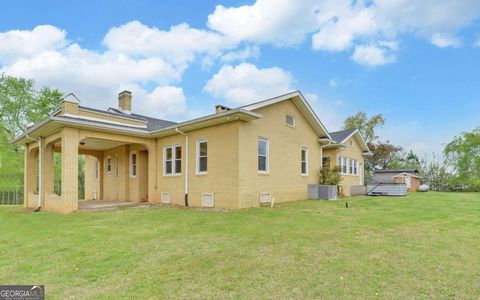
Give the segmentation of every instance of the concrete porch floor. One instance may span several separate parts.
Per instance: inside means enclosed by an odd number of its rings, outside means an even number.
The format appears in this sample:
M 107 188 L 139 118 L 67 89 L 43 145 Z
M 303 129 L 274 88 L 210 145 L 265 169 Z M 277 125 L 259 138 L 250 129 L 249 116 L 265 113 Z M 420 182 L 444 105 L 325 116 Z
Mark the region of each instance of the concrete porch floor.
M 110 201 L 96 200 L 86 201 L 80 200 L 78 203 L 78 210 L 81 211 L 86 211 L 107 210 L 111 210 L 123 207 L 131 207 L 135 206 L 144 205 L 147 203 L 143 202 L 139 202 L 117 201 Z

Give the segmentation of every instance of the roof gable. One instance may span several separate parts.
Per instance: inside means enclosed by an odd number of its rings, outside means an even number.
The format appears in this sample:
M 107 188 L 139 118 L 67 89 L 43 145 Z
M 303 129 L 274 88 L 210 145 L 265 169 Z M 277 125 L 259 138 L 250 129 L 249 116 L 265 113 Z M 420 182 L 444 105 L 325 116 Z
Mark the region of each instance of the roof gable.
M 330 138 L 329 134 L 325 127 L 316 114 L 313 109 L 304 97 L 300 91 L 295 91 L 290 93 L 289 93 L 265 100 L 239 107 L 241 109 L 252 111 L 255 110 L 284 101 L 291 100 L 297 107 L 307 121 L 317 134 L 319 138 L 326 137 Z

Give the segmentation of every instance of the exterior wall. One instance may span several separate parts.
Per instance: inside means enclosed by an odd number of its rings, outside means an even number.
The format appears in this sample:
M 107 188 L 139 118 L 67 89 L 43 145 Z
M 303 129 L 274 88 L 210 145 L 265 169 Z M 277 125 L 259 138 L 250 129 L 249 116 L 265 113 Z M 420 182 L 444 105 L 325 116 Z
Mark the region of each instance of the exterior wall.
M 340 184 L 339 183 L 340 194 L 344 196 L 351 196 L 351 187 L 353 186 L 364 185 L 364 170 L 365 164 L 364 157 L 362 153 L 362 150 L 357 142 L 353 136 L 345 142 L 346 148 L 330 149 L 323 149 L 323 157 L 330 157 L 330 166 L 332 167 L 338 165 L 338 157 L 345 157 L 350 159 L 354 159 L 358 160 L 359 164 L 358 175 L 342 174 L 342 180 Z
M 89 201 L 91 200 L 100 200 L 100 174 L 103 172 L 100 168 L 100 161 L 97 160 L 97 158 L 91 155 L 86 155 L 85 158 L 85 200 Z M 95 166 L 98 161 L 98 178 L 96 178 L 95 171 Z M 94 199 L 94 193 L 96 194 L 96 198 Z
M 240 124 L 238 121 L 217 126 L 211 127 L 193 131 L 188 133 L 189 144 L 188 157 L 189 163 L 188 182 L 189 206 L 198 207 L 202 207 L 202 193 L 214 193 L 214 206 L 217 208 L 239 208 L 238 199 L 238 131 Z M 161 202 L 161 193 L 170 193 L 171 200 L 170 204 L 184 206 L 185 204 L 185 170 L 186 164 L 185 155 L 186 151 L 185 146 L 185 137 L 179 134 L 172 136 L 163 138 L 157 140 L 157 171 L 156 178 L 157 194 L 155 202 Z M 181 174 L 173 176 L 164 176 L 164 147 L 177 144 L 182 147 L 182 159 Z M 196 146 L 197 140 L 208 140 L 208 173 L 200 175 L 196 174 Z
M 410 192 L 418 192 L 419 190 L 420 183 L 420 179 L 415 177 L 411 177 L 410 179 L 410 183 L 411 187 L 406 191 Z M 405 180 L 403 176 L 399 176 L 394 178 L 395 183 L 405 183 Z M 389 176 L 394 176 L 394 174 L 385 174 Z M 382 174 L 376 174 L 379 175 L 384 175 Z
M 271 192 L 271 197 L 275 198 L 275 202 L 281 202 L 308 199 L 308 193 L 307 185 L 318 183 L 318 174 L 321 164 L 321 149 L 317 135 L 292 101 L 284 101 L 276 104 L 264 107 L 254 111 L 263 115 L 262 119 L 241 124 L 239 134 L 239 187 L 240 207 L 252 207 L 259 206 L 260 193 Z M 269 174 L 258 173 L 258 138 L 267 138 L 269 142 Z M 308 176 L 301 176 L 301 148 L 305 146 L 308 150 Z M 286 113 L 295 117 L 295 128 L 287 126 L 285 122 Z
M 412 177 L 411 180 L 411 188 L 407 191 L 412 192 L 418 192 L 419 190 L 419 186 L 420 188 L 421 183 L 419 178 Z

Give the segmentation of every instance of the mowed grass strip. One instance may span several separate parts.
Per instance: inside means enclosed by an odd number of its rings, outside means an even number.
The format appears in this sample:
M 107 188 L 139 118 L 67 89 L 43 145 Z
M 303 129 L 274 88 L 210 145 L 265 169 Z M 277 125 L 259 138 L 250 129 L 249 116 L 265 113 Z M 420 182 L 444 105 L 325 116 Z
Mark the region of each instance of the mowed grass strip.
M 83 212 L 65 215 L 44 212 L 34 213 L 19 207 L 0 207 L 0 284 L 45 284 L 48 299 L 149 298 L 246 298 L 250 299 L 281 298 L 386 298 L 393 299 L 416 298 L 477 298 L 480 292 L 480 194 L 446 193 L 412 193 L 403 198 L 371 197 L 346 198 L 338 201 L 303 201 L 280 204 L 273 208 L 260 208 L 221 212 L 208 210 L 156 207 L 123 209 L 101 212 Z M 350 208 L 344 208 L 347 200 Z

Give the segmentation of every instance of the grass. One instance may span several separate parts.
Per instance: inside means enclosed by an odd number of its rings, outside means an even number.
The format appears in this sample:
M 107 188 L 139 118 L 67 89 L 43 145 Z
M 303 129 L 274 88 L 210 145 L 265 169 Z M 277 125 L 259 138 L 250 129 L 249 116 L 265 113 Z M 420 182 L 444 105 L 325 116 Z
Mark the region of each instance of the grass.
M 77 213 L 65 216 L 45 212 L 37 213 L 28 212 L 18 207 L 0 207 L 0 284 L 45 284 L 48 299 L 81 298 L 249 298 L 321 298 L 325 299 L 354 298 L 386 298 L 393 299 L 416 298 L 477 298 L 480 293 L 480 194 L 440 193 L 411 194 L 405 198 L 351 198 L 341 201 L 302 201 L 283 204 L 273 208 L 260 208 L 226 212 L 192 209 L 168 208 L 133 208 L 104 212 Z M 351 208 L 345 209 L 345 201 L 349 202 Z

